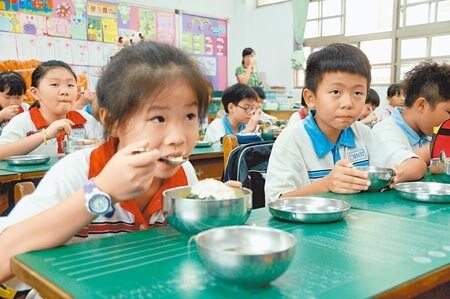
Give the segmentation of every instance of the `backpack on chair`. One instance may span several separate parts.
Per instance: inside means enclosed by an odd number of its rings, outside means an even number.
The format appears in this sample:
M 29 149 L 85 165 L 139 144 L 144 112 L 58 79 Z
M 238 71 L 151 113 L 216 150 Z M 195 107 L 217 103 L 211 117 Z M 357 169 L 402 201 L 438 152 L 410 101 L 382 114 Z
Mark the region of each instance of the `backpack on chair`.
M 450 157 L 450 118 L 442 123 L 438 129 L 438 131 L 434 133 L 432 138 L 431 145 L 431 158 L 436 158 L 440 157 L 440 151 L 444 151 L 447 157 Z
M 253 192 L 253 209 L 263 207 L 265 206 L 265 194 L 264 192 L 265 176 L 267 170 L 268 162 L 274 141 L 266 141 L 264 142 L 258 142 L 241 145 L 232 150 L 228 158 L 224 172 L 223 181 L 233 180 L 240 181 L 243 187 L 250 188 Z

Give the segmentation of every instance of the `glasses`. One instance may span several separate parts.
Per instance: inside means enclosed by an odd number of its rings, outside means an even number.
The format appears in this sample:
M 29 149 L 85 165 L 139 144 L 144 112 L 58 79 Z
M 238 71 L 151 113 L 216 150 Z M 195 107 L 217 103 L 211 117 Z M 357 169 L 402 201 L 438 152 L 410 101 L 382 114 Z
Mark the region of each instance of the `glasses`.
M 248 114 L 252 113 L 256 111 L 256 107 L 250 107 L 252 106 L 246 107 L 241 106 L 238 104 L 236 104 L 236 106 L 242 109 Z

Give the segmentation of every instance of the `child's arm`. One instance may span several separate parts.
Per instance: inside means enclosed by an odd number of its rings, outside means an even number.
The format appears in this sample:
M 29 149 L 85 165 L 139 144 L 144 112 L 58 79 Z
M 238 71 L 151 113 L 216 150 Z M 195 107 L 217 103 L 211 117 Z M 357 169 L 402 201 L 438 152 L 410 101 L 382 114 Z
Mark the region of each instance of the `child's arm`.
M 334 166 L 331 172 L 325 177 L 315 180 L 310 184 L 289 192 L 284 193 L 280 198 L 321 193 L 330 192 L 347 194 L 356 193 L 367 190 L 370 185 L 370 182 L 367 178 L 367 174 L 363 171 L 353 168 L 353 165 L 346 160 L 339 160 Z
M 243 130 L 239 133 L 250 133 L 255 132 L 258 127 L 259 122 L 261 121 L 262 113 L 262 112 L 261 108 L 258 108 L 255 112 L 255 114 L 251 117 L 244 130 Z
M 92 91 L 88 90 L 87 90 L 80 92 L 80 98 L 74 102 L 73 110 L 82 110 L 86 105 L 91 104 L 96 100 L 96 93 Z
M 422 179 L 425 175 L 427 171 L 427 164 L 420 158 L 411 158 L 404 161 L 399 165 L 393 166 L 395 173 L 393 180 L 390 186 L 391 188 L 397 183 L 410 181 L 414 181 Z
M 52 248 L 63 244 L 91 222 L 96 217 L 88 212 L 85 206 L 84 192 L 80 188 L 74 193 L 58 203 L 36 215 L 10 226 L 0 234 L 0 283 L 12 277 L 10 269 L 10 259 L 18 254 L 34 250 Z M 101 172 L 94 180 L 97 187 L 102 191 L 110 195 L 114 203 L 120 201 L 138 197 L 151 189 L 154 176 L 154 167 L 160 156 L 159 150 L 146 151 L 139 154 L 133 153 L 136 148 L 147 148 L 147 143 L 142 141 L 131 145 L 116 153 Z M 28 203 L 18 203 L 21 204 L 30 204 L 30 200 Z M 147 197 L 151 198 L 153 193 Z
M 37 133 L 29 135 L 14 142 L 5 143 L 0 145 L 0 160 L 10 156 L 21 155 L 25 155 L 29 153 L 44 143 L 51 139 L 56 138 L 63 129 L 69 135 L 71 131 L 71 126 L 74 123 L 68 119 L 62 119 L 53 122 L 48 128 Z M 7 126 L 3 131 L 2 135 L 7 135 Z M 7 141 L 7 137 L 3 136 L 5 137 Z

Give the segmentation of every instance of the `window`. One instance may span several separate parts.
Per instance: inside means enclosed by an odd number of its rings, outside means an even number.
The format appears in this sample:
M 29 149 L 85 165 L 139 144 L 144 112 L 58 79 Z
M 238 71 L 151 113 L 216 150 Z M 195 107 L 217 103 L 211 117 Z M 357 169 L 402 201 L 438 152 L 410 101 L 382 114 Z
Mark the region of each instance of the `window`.
M 342 21 L 343 17 L 342 0 L 312 0 L 309 5 L 308 10 L 308 20 L 306 25 L 305 34 L 305 38 L 309 38 L 323 36 L 329 36 L 338 35 L 342 34 L 343 30 Z

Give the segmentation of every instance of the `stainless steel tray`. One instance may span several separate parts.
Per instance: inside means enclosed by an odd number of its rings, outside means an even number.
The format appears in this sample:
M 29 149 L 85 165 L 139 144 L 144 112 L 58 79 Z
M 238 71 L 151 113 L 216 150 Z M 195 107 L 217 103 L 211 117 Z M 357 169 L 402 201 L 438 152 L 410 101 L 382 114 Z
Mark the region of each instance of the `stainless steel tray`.
M 30 165 L 36 165 L 46 163 L 51 159 L 48 155 L 21 155 L 19 156 L 13 156 L 6 158 L 5 159 L 9 165 L 19 166 Z
M 295 197 L 291 198 L 281 199 L 269 204 L 269 210 L 272 215 L 277 218 L 293 222 L 312 223 L 324 223 L 338 221 L 344 217 L 350 208 L 350 206 L 347 202 L 339 200 L 319 197 Z
M 413 201 L 433 203 L 450 203 L 450 184 L 430 182 L 409 182 L 405 183 L 400 183 L 395 185 L 394 188 L 398 191 L 397 193 L 401 198 Z
M 195 147 L 199 148 L 210 147 L 212 146 L 213 142 L 198 141 L 195 146 Z

